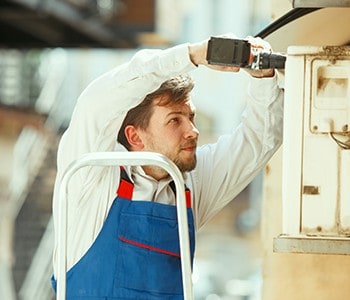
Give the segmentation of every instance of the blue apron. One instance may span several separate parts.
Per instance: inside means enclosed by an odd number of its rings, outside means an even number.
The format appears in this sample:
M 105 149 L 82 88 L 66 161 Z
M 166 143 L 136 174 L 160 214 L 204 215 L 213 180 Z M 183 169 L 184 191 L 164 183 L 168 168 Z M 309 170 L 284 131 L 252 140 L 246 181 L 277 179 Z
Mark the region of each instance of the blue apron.
M 183 290 L 177 216 L 176 207 L 151 201 L 132 201 L 133 185 L 124 169 L 121 167 L 121 179 L 117 194 L 102 228 L 95 241 L 86 253 L 67 273 L 67 299 L 73 300 L 140 299 L 155 300 L 176 299 L 183 299 Z M 194 223 L 191 205 L 190 191 L 186 188 L 186 196 L 190 241 L 191 263 L 193 264 L 194 249 L 195 245 Z M 56 281 L 52 279 L 53 287 L 56 291 Z M 170 184 L 174 191 L 174 183 Z

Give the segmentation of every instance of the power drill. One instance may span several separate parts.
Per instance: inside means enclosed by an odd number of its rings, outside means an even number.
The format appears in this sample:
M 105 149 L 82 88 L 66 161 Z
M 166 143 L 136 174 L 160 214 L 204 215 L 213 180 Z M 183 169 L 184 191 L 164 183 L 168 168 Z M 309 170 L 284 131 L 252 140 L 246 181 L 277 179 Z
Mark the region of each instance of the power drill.
M 246 40 L 238 39 L 221 38 L 217 37 L 211 37 L 208 43 L 207 54 L 207 60 L 209 64 L 227 66 L 234 66 L 253 69 L 257 70 L 262 69 L 284 69 L 285 65 L 286 57 L 284 54 L 267 52 L 260 48 L 254 47 Z

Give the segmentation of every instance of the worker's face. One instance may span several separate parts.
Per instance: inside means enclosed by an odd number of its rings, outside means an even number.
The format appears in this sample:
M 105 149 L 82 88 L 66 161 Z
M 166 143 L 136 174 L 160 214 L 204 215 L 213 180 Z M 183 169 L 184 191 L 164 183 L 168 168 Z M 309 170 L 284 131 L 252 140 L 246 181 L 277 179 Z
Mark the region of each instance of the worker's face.
M 194 123 L 195 111 L 194 105 L 190 100 L 179 104 L 171 104 L 164 106 L 159 105 L 155 102 L 154 110 L 150 120 L 149 125 L 146 130 L 142 130 L 140 134 L 143 142 L 144 147 L 143 151 L 152 151 L 160 153 L 166 156 L 174 162 L 182 172 L 194 169 L 196 162 L 196 150 L 199 133 Z

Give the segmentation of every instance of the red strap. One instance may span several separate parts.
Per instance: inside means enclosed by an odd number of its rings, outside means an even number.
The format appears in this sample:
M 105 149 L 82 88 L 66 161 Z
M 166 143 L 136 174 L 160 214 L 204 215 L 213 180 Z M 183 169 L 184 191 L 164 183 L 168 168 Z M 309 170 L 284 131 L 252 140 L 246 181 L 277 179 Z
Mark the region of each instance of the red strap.
M 121 179 L 117 192 L 117 195 L 122 198 L 130 200 L 132 200 L 133 191 L 134 185 L 130 182 L 124 179 Z
M 191 208 L 191 193 L 189 189 L 186 189 L 185 192 L 186 202 L 186 206 L 187 208 Z

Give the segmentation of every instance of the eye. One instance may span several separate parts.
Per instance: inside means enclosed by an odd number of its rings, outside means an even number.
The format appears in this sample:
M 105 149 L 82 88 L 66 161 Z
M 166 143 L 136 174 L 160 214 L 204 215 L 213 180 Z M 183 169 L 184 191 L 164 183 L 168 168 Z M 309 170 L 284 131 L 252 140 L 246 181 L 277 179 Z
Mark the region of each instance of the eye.
M 193 113 L 194 114 L 190 114 L 190 120 L 194 125 L 195 121 L 195 114 Z
M 172 117 L 169 121 L 169 123 L 175 123 L 179 122 L 179 118 L 177 117 L 173 118 Z

